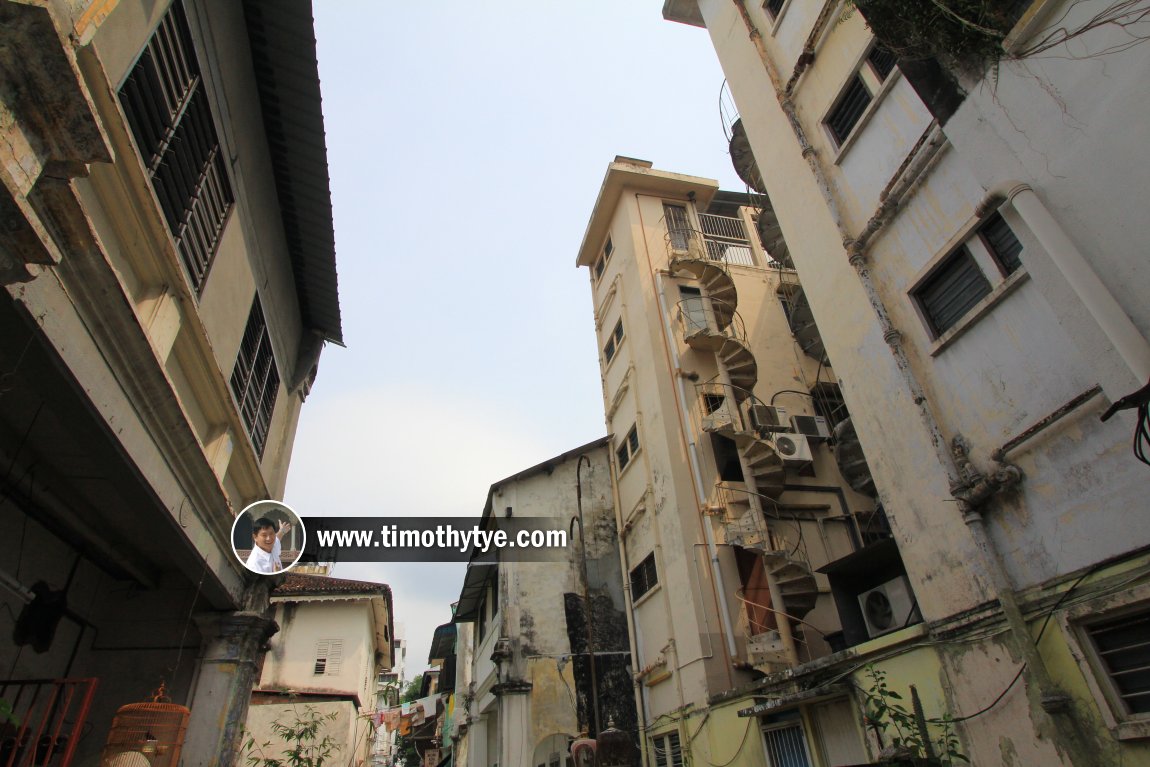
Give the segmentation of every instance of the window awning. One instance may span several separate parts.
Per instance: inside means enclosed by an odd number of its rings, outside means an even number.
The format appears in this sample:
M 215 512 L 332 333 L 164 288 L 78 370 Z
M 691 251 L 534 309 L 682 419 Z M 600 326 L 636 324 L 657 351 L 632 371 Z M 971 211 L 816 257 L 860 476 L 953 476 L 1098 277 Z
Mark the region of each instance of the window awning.
M 477 621 L 487 587 L 495 578 L 498 572 L 497 562 L 474 561 L 469 563 L 452 623 L 468 623 Z

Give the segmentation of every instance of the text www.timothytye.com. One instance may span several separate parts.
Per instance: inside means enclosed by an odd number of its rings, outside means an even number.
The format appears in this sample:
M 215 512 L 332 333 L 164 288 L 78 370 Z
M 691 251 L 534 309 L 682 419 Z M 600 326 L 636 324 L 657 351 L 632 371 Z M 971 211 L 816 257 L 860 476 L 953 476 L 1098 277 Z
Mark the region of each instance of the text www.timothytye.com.
M 567 531 L 562 529 L 533 530 L 519 529 L 512 536 L 505 530 L 485 530 L 479 527 L 457 528 L 451 525 L 439 525 L 431 529 L 400 529 L 398 525 L 382 525 L 379 530 L 369 529 L 343 530 L 317 530 L 318 545 L 322 548 L 343 547 L 398 549 L 448 549 L 462 552 L 475 551 L 486 553 L 493 549 L 526 548 L 531 549 L 562 548 L 567 546 Z

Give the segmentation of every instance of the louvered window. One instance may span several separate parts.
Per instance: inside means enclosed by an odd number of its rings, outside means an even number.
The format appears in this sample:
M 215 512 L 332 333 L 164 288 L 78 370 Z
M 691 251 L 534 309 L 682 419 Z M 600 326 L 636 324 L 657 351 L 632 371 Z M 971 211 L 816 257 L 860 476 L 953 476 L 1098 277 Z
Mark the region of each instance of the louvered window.
M 1021 265 L 1020 254 L 1024 248 L 1001 215 L 996 211 L 982 224 L 978 230 L 987 249 L 998 263 L 1005 274 L 1009 275 L 1016 271 Z
M 654 754 L 656 767 L 683 767 L 683 759 L 680 739 L 678 733 L 673 732 L 653 738 Z
M 279 389 L 280 379 L 260 301 L 257 295 L 253 302 L 231 378 L 231 389 L 256 454 L 262 458 Z
M 223 227 L 234 199 L 182 3 L 175 2 L 156 30 L 119 92 L 121 105 L 146 168 L 169 231 L 174 240 L 194 291 L 199 295 L 218 246 Z
M 1001 280 L 1017 272 L 1022 266 L 1020 256 L 1023 246 L 1000 214 L 995 211 L 977 226 L 974 232 L 923 279 L 911 292 L 934 337 L 940 336 L 960 322 L 964 316 L 987 297 Z
M 915 295 L 934 334 L 939 336 L 952 326 L 991 291 L 990 284 L 967 248 L 962 245 L 916 289 Z
M 1089 637 L 1114 690 L 1115 696 L 1121 703 L 1127 715 L 1150 714 L 1150 609 L 1137 613 L 1086 626 L 1085 630 Z
M 620 472 L 628 466 L 639 449 L 639 440 L 637 432 L 637 426 L 633 425 L 629 431 L 626 437 L 616 450 L 618 462 L 618 467 Z
M 837 143 L 841 145 L 855 128 L 872 99 L 870 92 L 860 76 L 856 74 L 826 119 L 826 124 Z
M 316 657 L 313 669 L 313 675 L 339 675 L 342 658 L 342 640 L 329 639 L 317 642 Z
M 897 62 L 897 55 L 881 45 L 876 44 L 871 50 L 867 57 L 867 61 L 872 67 L 880 82 L 885 81 L 887 77 L 891 74 Z
M 604 348 L 604 355 L 606 363 L 610 363 L 614 357 L 624 337 L 622 320 L 620 319 L 613 330 Z
M 613 244 L 610 237 L 608 237 L 601 253 L 593 267 L 595 279 L 601 278 L 605 270 L 605 267 L 613 252 Z
M 636 601 L 657 585 L 658 581 L 654 552 L 652 552 L 637 566 L 630 573 L 630 581 L 632 596 L 632 601 Z

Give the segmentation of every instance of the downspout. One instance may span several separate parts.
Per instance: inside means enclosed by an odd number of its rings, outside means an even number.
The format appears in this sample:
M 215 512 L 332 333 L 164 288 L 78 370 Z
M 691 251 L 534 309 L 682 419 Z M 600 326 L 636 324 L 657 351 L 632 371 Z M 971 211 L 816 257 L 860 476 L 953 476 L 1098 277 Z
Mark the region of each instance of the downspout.
M 1150 346 L 1081 252 L 1074 244 L 1032 188 L 1023 181 L 1008 180 L 993 186 L 976 210 L 980 218 L 1003 203 L 1010 203 L 1068 282 L 1089 313 L 1139 382 L 1150 380 Z
M 625 529 L 618 484 L 618 478 L 611 444 L 608 444 L 608 464 L 611 480 L 610 484 L 619 540 L 618 552 L 623 574 L 623 585 L 629 644 L 633 667 L 636 671 L 641 668 L 642 660 L 638 651 L 636 628 L 634 614 L 634 607 L 629 578 L 630 569 L 626 550 Z M 641 765 L 647 765 L 646 709 L 642 686 L 643 682 L 633 672 L 633 693 L 636 705 L 638 736 L 639 736 Z M 607 390 L 606 371 L 601 369 L 601 385 L 606 406 Z M 620 297 L 620 311 L 626 323 L 628 320 L 626 302 Z M 594 275 L 589 275 L 593 296 L 595 280 Z M 600 307 L 596 307 L 596 322 L 599 322 L 598 311 Z
M 688 455 L 699 510 L 706 501 L 707 495 L 701 473 L 695 438 L 689 417 L 689 406 L 677 348 L 673 341 L 674 337 L 667 311 L 662 271 L 655 273 L 656 284 L 663 329 L 672 357 L 672 368 L 675 373 L 679 403 L 681 425 L 688 442 Z M 717 547 L 709 520 L 703 520 L 702 525 L 714 582 L 718 587 L 717 599 L 728 651 L 728 669 L 737 655 L 732 622 L 725 596 L 726 592 L 720 566 Z
M 623 575 L 623 587 L 625 598 L 625 610 L 628 632 L 629 649 L 631 654 L 633 671 L 632 676 L 637 718 L 638 737 L 640 749 L 640 765 L 647 765 L 646 710 L 642 689 L 643 681 L 637 676 L 641 661 L 638 651 L 635 621 L 633 612 L 634 607 L 629 578 L 630 569 L 627 555 L 625 538 L 626 532 L 620 502 L 617 477 L 609 452 L 608 459 L 611 475 L 611 487 L 619 541 L 618 552 Z
M 785 87 L 785 95 L 789 98 L 799 79 L 815 58 L 818 41 L 822 34 L 833 10 L 839 5 L 838 0 L 824 0 L 824 5 L 808 36 L 801 53 L 796 62 L 795 68 Z
M 1039 693 L 1041 706 L 1051 717 L 1055 739 L 1065 746 L 1075 764 L 1098 765 L 1096 754 L 1086 747 L 1079 722 L 1073 717 L 1067 696 L 1055 687 L 1033 641 L 1027 624 L 1020 610 L 1007 572 L 988 532 L 979 507 L 995 494 L 1016 484 L 1022 476 L 1017 468 L 1003 464 L 989 477 L 976 471 L 966 456 L 966 445 L 960 436 L 955 438 L 953 451 L 949 449 L 923 389 L 901 344 L 901 334 L 890 322 L 889 315 L 867 267 L 865 246 L 873 231 L 866 235 L 859 246 L 847 228 L 837 198 L 818 159 L 816 150 L 809 143 L 792 101 L 782 88 L 777 71 L 746 8 L 746 0 L 733 0 L 809 167 L 840 236 L 845 250 L 879 322 L 903 380 L 917 406 L 922 424 L 928 431 L 938 464 L 947 474 L 951 489 L 976 546 L 982 553 L 992 584 L 1011 630 L 1009 634 L 1016 653 L 1026 661 L 1030 678 Z M 1033 202 L 1026 206 L 1055 246 L 1069 245 L 1073 253 L 1077 252 L 1044 208 L 1037 214 L 1032 210 Z M 1146 369 L 1150 374 L 1150 353 L 1146 353 Z M 1023 190 L 1011 189 L 1011 197 L 1020 194 Z M 874 231 L 885 225 L 885 215 Z M 1019 211 L 1026 221 L 1028 214 Z

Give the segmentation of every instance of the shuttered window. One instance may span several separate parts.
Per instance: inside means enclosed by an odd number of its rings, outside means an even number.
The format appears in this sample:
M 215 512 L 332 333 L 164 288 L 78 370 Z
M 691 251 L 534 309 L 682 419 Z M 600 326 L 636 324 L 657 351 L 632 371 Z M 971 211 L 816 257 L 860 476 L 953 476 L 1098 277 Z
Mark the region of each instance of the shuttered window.
M 839 146 L 845 141 L 857 124 L 872 99 L 870 92 L 860 76 L 856 74 L 852 79 L 827 118 L 825 123 Z
M 257 294 L 253 302 L 230 381 L 233 395 L 257 456 L 262 458 L 279 389 L 280 379 L 260 301 Z
M 1126 714 L 1150 714 L 1150 609 L 1141 612 L 1086 626 L 1086 631 L 1093 643 L 1098 657 L 1108 676 L 1116 695 L 1126 710 Z
M 604 348 L 605 361 L 610 364 L 624 338 L 624 333 L 622 320 L 620 319 L 614 328 Z
M 882 82 L 891 74 L 897 62 L 897 55 L 881 45 L 876 44 L 871 50 L 867 57 L 867 61 L 871 66 L 877 76 L 879 81 Z
M 616 450 L 616 454 L 618 462 L 618 468 L 620 472 L 628 466 L 639 449 L 639 440 L 637 432 L 637 426 L 633 425 L 624 440 Z
M 998 263 L 1006 275 L 1011 274 L 1021 266 L 1020 254 L 1024 248 L 1001 215 L 996 211 L 981 225 L 978 231 L 988 250 Z
M 313 675 L 339 675 L 342 657 L 342 640 L 333 639 L 317 641 L 316 657 L 313 670 Z
M 653 551 L 637 566 L 630 572 L 630 581 L 633 601 L 637 600 L 652 589 L 658 582 L 658 577 L 655 560 Z
M 950 328 L 992 290 L 990 284 L 966 247 L 962 246 L 949 257 L 915 290 L 915 296 L 934 334 L 938 336 Z
M 161 22 L 119 92 L 120 101 L 138 149 L 146 167 L 166 223 L 195 292 L 199 295 L 219 244 L 221 233 L 234 199 L 182 3 L 176 1 Z

